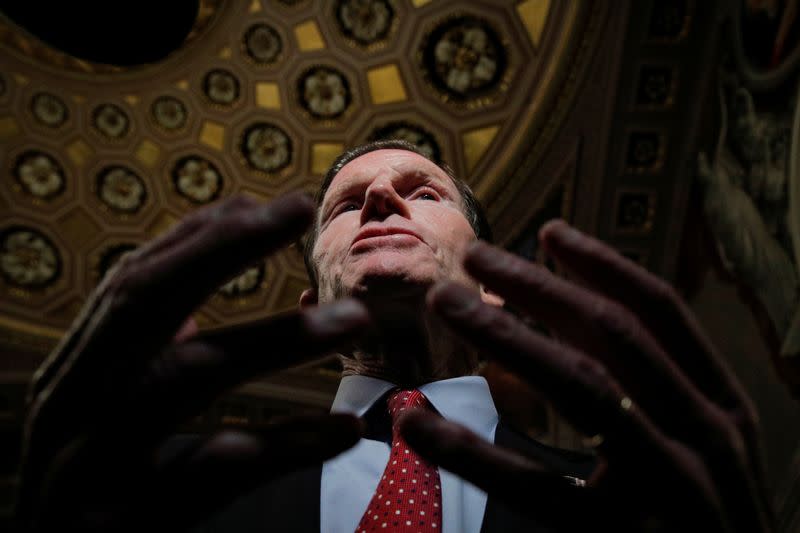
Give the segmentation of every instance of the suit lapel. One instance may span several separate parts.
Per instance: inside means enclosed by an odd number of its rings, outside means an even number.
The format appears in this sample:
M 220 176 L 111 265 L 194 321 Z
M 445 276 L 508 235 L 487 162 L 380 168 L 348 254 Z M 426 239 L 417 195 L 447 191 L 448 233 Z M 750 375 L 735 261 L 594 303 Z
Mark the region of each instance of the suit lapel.
M 495 444 L 518 452 L 538 462 L 544 467 L 570 475 L 586 479 L 595 467 L 595 458 L 584 454 L 551 448 L 514 431 L 500 421 L 495 434 Z M 507 533 L 526 532 L 542 533 L 554 531 L 552 527 L 539 522 L 535 519 L 521 514 L 490 495 L 487 500 L 481 532 L 485 533 L 502 532 Z
M 320 493 L 322 464 L 291 473 L 262 485 L 236 500 L 202 527 L 195 529 L 193 533 L 225 533 L 233 531 L 242 532 L 263 533 L 267 531 L 320 532 Z

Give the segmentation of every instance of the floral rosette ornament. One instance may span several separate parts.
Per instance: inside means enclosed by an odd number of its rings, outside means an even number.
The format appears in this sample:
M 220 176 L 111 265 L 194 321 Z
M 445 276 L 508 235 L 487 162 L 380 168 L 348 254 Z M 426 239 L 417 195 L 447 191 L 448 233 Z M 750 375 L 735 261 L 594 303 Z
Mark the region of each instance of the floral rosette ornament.
M 63 101 L 54 95 L 47 93 L 38 93 L 32 98 L 31 107 L 33 115 L 37 121 L 46 126 L 52 128 L 58 128 L 66 122 L 69 116 L 67 108 Z
M 350 95 L 349 86 L 343 75 L 336 70 L 326 67 L 316 67 L 307 72 L 300 80 L 300 92 L 302 105 L 315 117 L 329 119 L 335 118 L 344 113 L 350 102 Z
M 337 14 L 342 31 L 346 35 L 352 38 L 360 44 L 371 44 L 385 37 L 391 26 L 394 12 L 390 3 L 385 0 L 343 0 L 339 3 Z
M 289 137 L 279 128 L 263 122 L 250 127 L 245 133 L 243 143 L 244 154 L 249 164 L 255 169 L 267 172 L 274 172 L 287 166 L 291 159 L 292 146 Z
M 48 285 L 54 281 L 60 271 L 60 259 L 54 245 L 44 236 L 37 231 L 26 228 L 14 228 L 3 233 L 0 243 L 0 270 L 9 283 L 24 288 L 38 288 Z
M 100 175 L 98 193 L 101 200 L 109 207 L 116 211 L 130 213 L 136 212 L 143 206 L 146 196 L 146 190 L 143 181 L 133 172 L 123 167 L 113 167 L 103 171 Z
M 41 152 L 31 151 L 23 154 L 18 158 L 15 167 L 15 174 L 18 182 L 25 192 L 38 199 L 51 199 L 62 193 L 64 188 L 64 176 L 63 171 L 57 162 L 51 157 Z
M 225 106 L 233 105 L 239 98 L 239 81 L 229 72 L 225 70 L 213 70 L 206 75 L 204 81 L 204 91 L 209 100 L 214 103 Z
M 128 133 L 129 125 L 129 119 L 125 113 L 118 107 L 112 104 L 104 104 L 95 109 L 93 116 L 93 126 L 104 136 L 111 139 L 119 139 L 123 137 Z
M 173 172 L 173 177 L 178 193 L 194 203 L 203 204 L 213 201 L 219 194 L 222 187 L 222 178 L 216 167 L 206 160 L 199 157 L 189 157 L 180 161 L 176 166 Z
M 152 104 L 151 111 L 153 118 L 158 126 L 166 130 L 171 131 L 179 130 L 185 126 L 188 117 L 188 113 L 184 104 L 176 98 L 169 96 L 163 96 L 156 99 Z
M 267 64 L 274 63 L 279 57 L 283 47 L 281 39 L 276 30 L 265 24 L 258 24 L 251 27 L 244 36 L 244 45 L 247 56 L 255 62 L 261 64 Z
M 461 17 L 444 23 L 431 34 L 425 47 L 425 65 L 434 83 L 451 96 L 462 99 L 471 97 L 496 85 L 504 72 L 506 60 L 505 51 L 496 34 L 486 23 L 474 17 Z

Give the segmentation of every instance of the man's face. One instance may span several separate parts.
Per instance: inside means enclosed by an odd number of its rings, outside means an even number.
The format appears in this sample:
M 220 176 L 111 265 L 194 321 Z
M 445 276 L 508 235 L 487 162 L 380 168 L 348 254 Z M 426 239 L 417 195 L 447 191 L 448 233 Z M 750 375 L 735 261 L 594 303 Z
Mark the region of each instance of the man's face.
M 319 276 L 319 302 L 326 302 L 344 296 L 368 296 L 370 291 L 403 290 L 412 287 L 427 288 L 438 280 L 451 279 L 472 286 L 476 285 L 463 270 L 462 261 L 467 245 L 477 238 L 463 211 L 463 200 L 454 183 L 441 168 L 418 154 L 400 149 L 383 149 L 367 153 L 353 160 L 343 167 L 333 180 L 320 207 L 318 235 L 312 254 Z

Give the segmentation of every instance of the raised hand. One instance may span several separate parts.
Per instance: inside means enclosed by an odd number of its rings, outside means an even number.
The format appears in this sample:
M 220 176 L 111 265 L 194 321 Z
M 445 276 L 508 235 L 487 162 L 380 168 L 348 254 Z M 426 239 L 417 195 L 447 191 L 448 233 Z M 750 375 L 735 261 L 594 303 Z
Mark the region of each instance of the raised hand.
M 213 291 L 239 271 L 296 238 L 311 223 L 315 212 L 312 201 L 297 193 L 264 205 L 244 197 L 235 197 L 191 215 L 167 233 L 123 258 L 95 291 L 64 338 L 35 375 L 25 427 L 18 512 L 23 527 L 38 530 L 140 530 L 144 523 L 171 530 L 185 529 L 257 482 L 330 457 L 356 443 L 361 429 L 352 417 L 328 416 L 292 420 L 251 434 L 229 431 L 187 443 L 179 453 L 158 454 L 159 446 L 181 422 L 203 410 L 215 397 L 246 379 L 316 358 L 353 339 L 368 324 L 368 314 L 361 304 L 349 300 L 216 333 L 191 335 L 191 322 L 186 319 Z
M 581 233 L 559 220 L 542 227 L 540 239 L 545 249 L 579 284 L 568 282 L 523 259 L 483 243 L 476 243 L 468 253 L 464 264 L 471 275 L 514 306 L 549 328 L 555 338 L 542 336 L 502 309 L 484 304 L 474 292 L 452 283 L 440 284 L 429 293 L 429 304 L 458 335 L 517 373 L 545 395 L 566 419 L 597 443 L 599 465 L 585 485 L 571 481 L 520 456 L 485 443 L 461 427 L 429 415 L 409 413 L 402 426 L 408 442 L 429 458 L 522 510 L 549 520 L 564 530 L 611 527 L 638 530 L 757 532 L 773 531 L 773 519 L 764 487 L 757 415 L 747 395 L 701 331 L 691 312 L 669 285 L 600 242 Z

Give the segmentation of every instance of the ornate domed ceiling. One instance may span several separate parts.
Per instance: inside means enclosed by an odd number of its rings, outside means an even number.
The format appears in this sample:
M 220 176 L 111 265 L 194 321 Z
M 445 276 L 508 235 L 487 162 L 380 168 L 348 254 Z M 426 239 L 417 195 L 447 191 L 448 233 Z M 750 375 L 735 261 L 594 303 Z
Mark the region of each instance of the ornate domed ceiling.
M 14 18 L 32 34 L 0 16 L 0 450 L 0 529 L 10 523 L 27 388 L 33 370 L 61 335 L 99 279 L 121 255 L 162 232 L 196 208 L 232 194 L 248 194 L 265 202 L 291 189 L 314 191 L 329 163 L 344 148 L 375 138 L 404 137 L 451 164 L 476 190 L 503 245 L 527 257 L 538 257 L 536 231 L 543 220 L 561 215 L 660 274 L 691 288 L 697 257 L 706 257 L 704 235 L 690 196 L 698 150 L 716 147 L 717 73 L 730 39 L 730 8 L 743 2 L 680 0 L 167 0 L 167 1 L 49 3 L 45 18 L 36 2 L 4 2 L 5 13 L 25 11 L 28 19 Z M 327 411 L 338 381 L 338 372 L 324 362 L 251 382 L 221 399 L 191 423 L 193 432 L 204 432 L 225 424 L 260 426 L 280 415 Z M 773 429 L 768 448 L 775 472 L 794 474 L 783 459 L 792 453 L 785 429 L 790 411 L 758 364 L 767 357 L 729 289 L 715 280 L 698 307 L 722 348 L 729 348 Z M 216 329 L 294 307 L 307 281 L 300 254 L 291 247 L 226 283 L 196 315 L 202 326 Z M 581 436 L 563 426 L 540 398 L 497 366 L 483 369 L 502 417 L 556 446 L 582 448 Z M 44 44 L 31 20 L 73 39 L 49 39 L 80 54 L 131 64 L 160 56 L 147 65 L 124 67 L 95 64 Z M 120 42 L 134 42 L 138 53 L 120 55 Z M 196 16 L 183 18 L 182 6 L 200 3 Z M 80 7 L 106 19 L 97 22 L 76 12 Z M 158 46 L 160 30 L 169 30 L 169 46 Z M 681 273 L 678 256 L 685 256 L 691 271 Z M 732 304 L 721 316 L 716 298 Z M 796 517 L 795 497 L 784 506 Z
M 345 148 L 371 139 L 404 138 L 449 164 L 471 184 L 493 213 L 501 212 L 518 185 L 504 166 L 513 155 L 529 150 L 532 130 L 546 136 L 558 119 L 558 106 L 573 92 L 575 59 L 586 47 L 586 20 L 591 18 L 582 2 L 517 1 L 453 2 L 442 0 L 230 0 L 203 0 L 193 29 L 180 49 L 156 64 L 125 68 L 90 63 L 51 48 L 9 21 L 0 21 L 0 327 L 4 341 L 50 344 L 66 327 L 105 271 L 123 254 L 170 227 L 189 211 L 231 194 L 247 194 L 265 201 L 291 190 L 315 191 L 328 165 Z M 307 280 L 298 250 L 290 249 L 252 267 L 227 284 L 196 314 L 201 327 L 216 327 L 260 317 L 294 306 Z

